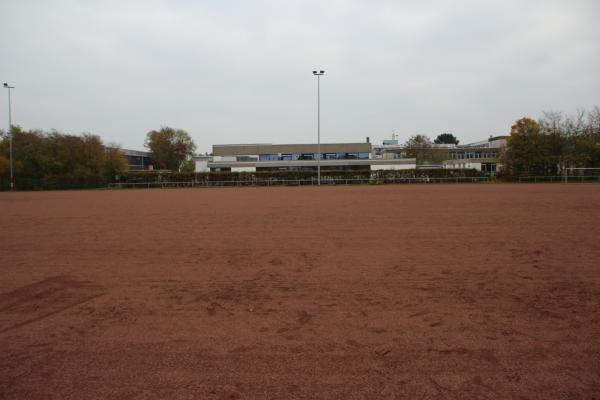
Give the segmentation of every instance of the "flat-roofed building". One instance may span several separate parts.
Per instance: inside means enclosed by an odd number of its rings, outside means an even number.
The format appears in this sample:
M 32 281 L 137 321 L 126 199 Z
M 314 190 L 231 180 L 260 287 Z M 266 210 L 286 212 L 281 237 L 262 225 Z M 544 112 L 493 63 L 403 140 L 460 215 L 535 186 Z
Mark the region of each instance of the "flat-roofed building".
M 247 144 L 213 145 L 213 155 L 209 160 L 196 158 L 197 172 L 204 170 L 217 171 L 248 172 L 282 170 L 316 170 L 318 163 L 317 144 L 262 144 Z M 371 158 L 372 147 L 368 141 L 360 143 L 321 143 L 320 148 L 320 166 L 322 170 L 356 170 L 391 169 L 410 168 L 414 167 L 414 159 L 390 160 L 379 160 Z
M 418 153 L 422 155 L 418 163 L 417 168 L 433 168 L 460 169 L 475 169 L 493 176 L 501 167 L 501 154 L 507 142 L 507 136 L 493 136 L 488 139 L 463 145 L 449 144 L 434 144 L 420 148 L 408 148 L 404 145 L 386 141 L 381 145 L 374 146 L 373 151 L 373 158 L 388 160 L 405 159 L 410 154 Z
M 129 171 L 143 171 L 148 170 L 152 168 L 150 157 L 151 153 L 147 151 L 142 151 L 127 149 L 119 149 L 127 162 Z
M 471 168 L 493 175 L 501 168 L 501 157 L 502 151 L 506 145 L 507 141 L 507 136 L 491 137 L 487 140 L 472 143 L 448 149 L 448 159 L 443 162 L 444 168 L 456 169 Z
M 106 146 L 107 149 L 117 149 L 121 154 L 127 163 L 127 167 L 128 171 L 152 171 L 151 157 L 151 153 L 148 151 L 143 151 L 128 149 L 123 149 L 118 147 Z

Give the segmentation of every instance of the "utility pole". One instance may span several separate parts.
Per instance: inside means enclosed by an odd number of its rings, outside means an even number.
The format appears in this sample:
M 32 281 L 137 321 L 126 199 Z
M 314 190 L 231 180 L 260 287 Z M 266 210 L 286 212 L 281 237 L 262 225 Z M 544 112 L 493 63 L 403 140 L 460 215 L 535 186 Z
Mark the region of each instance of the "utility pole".
M 317 154 L 317 160 L 318 182 L 319 187 L 321 180 L 320 165 L 321 156 L 320 143 L 320 76 L 324 75 L 326 71 L 322 70 L 316 71 L 312 71 L 313 75 L 317 76 L 318 90 L 318 127 L 318 131 Z

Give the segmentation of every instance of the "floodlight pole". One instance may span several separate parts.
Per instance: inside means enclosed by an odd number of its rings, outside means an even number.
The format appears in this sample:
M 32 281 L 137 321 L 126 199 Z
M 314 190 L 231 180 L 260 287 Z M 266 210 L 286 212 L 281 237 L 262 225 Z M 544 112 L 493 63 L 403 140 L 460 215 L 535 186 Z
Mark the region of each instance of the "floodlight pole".
M 317 155 L 317 160 L 318 182 L 319 187 L 321 182 L 320 163 L 321 156 L 320 143 L 320 76 L 325 74 L 324 70 L 315 71 L 317 70 L 313 71 L 313 75 L 317 76 L 318 90 L 318 132 Z
M 4 82 L 3 86 L 8 89 L 8 118 L 9 122 L 8 126 L 9 144 L 10 171 L 10 191 L 14 191 L 14 186 L 13 165 L 13 150 L 12 152 L 13 144 L 12 124 L 11 117 L 11 90 L 15 87 L 11 86 Z

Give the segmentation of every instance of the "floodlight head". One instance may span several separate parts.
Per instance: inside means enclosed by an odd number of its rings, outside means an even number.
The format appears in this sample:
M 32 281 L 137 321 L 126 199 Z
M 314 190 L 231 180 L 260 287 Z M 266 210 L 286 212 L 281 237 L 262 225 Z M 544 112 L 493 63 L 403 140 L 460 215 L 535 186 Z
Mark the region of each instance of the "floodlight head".
M 7 83 L 3 83 L 3 86 L 6 88 L 8 88 L 8 84 Z
M 324 74 L 325 72 L 326 71 L 322 70 L 321 69 L 320 74 Z
M 317 74 L 317 71 L 315 70 L 311 72 L 315 75 Z M 6 84 L 5 83 L 5 85 L 6 85 Z

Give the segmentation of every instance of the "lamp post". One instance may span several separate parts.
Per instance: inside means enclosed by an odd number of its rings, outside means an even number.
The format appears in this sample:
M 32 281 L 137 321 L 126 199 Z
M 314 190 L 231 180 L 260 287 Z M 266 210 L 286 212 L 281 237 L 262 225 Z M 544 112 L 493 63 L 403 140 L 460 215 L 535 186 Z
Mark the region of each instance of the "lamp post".
M 11 114 L 11 94 L 10 90 L 15 88 L 13 86 L 9 86 L 8 83 L 4 83 L 3 86 L 8 89 L 8 105 L 9 123 L 8 127 L 9 141 L 9 147 L 10 169 L 10 190 L 14 192 L 13 162 L 13 153 L 12 155 L 13 140 Z
M 320 167 L 321 152 L 320 149 L 320 76 L 325 74 L 325 70 L 320 70 L 318 71 L 314 70 L 313 73 L 317 78 L 318 88 L 318 132 L 317 155 L 317 160 L 318 182 L 319 187 L 321 180 Z

